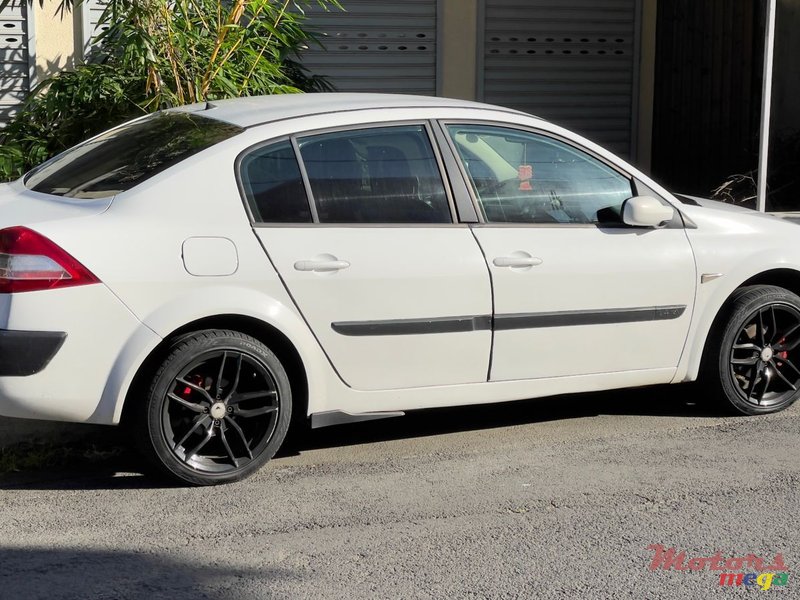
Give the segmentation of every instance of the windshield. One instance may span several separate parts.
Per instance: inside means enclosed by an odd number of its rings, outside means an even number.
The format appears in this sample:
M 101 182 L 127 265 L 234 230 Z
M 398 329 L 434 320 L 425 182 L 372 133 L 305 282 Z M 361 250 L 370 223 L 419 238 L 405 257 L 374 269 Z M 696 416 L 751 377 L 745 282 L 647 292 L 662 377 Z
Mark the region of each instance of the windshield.
M 191 113 L 165 112 L 122 125 L 62 153 L 31 171 L 25 178 L 25 184 L 30 189 L 42 193 L 80 199 L 92 199 L 112 196 L 127 190 L 195 154 L 243 131 L 240 127 Z

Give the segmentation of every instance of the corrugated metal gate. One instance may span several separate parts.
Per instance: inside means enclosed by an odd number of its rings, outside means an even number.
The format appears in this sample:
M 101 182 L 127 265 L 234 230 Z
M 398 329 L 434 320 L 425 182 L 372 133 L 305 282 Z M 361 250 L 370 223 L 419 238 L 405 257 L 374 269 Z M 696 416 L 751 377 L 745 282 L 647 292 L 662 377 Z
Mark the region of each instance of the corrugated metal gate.
M 28 13 L 29 7 L 27 0 L 11 0 L 13 1 L 0 12 L 0 128 L 17 113 L 19 104 L 24 101 L 31 87 L 32 71 L 34 64 L 29 41 L 30 37 Z
M 637 0 L 485 0 L 485 25 L 482 79 L 484 100 L 535 114 L 570 128 L 623 155 L 632 154 L 632 131 L 636 116 L 636 86 L 638 63 L 638 23 Z
M 374 92 L 436 95 L 436 0 L 349 0 L 343 2 L 346 12 L 333 9 L 327 12 L 317 7 L 308 9 L 309 22 L 325 46 L 324 50 L 314 45 L 302 53 L 301 63 L 314 74 L 327 76 L 329 81 L 340 92 Z
M 106 6 L 105 0 L 84 0 L 80 6 L 81 16 L 81 37 L 83 52 L 83 57 L 86 58 L 90 55 L 94 39 L 100 34 L 102 30 L 108 29 L 108 25 L 99 26 L 99 21 Z

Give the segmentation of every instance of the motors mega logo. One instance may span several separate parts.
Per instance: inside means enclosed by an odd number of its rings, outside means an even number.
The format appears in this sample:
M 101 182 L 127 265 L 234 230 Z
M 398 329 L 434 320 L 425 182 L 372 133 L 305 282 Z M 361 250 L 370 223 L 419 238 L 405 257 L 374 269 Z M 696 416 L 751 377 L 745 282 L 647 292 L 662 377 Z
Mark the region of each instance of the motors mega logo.
M 788 568 L 785 564 L 781 553 L 776 554 L 774 558 L 770 561 L 750 553 L 743 557 L 726 558 L 720 552 L 708 557 L 691 557 L 687 559 L 687 554 L 684 550 L 679 552 L 674 548 L 665 548 L 659 544 L 654 544 L 646 547 L 655 553 L 649 568 L 652 572 L 660 569 L 664 570 L 689 571 L 702 571 L 707 569 L 713 571 L 719 571 L 719 586 L 736 586 L 757 587 L 763 590 L 767 590 L 774 586 L 783 586 L 787 585 L 789 578 Z

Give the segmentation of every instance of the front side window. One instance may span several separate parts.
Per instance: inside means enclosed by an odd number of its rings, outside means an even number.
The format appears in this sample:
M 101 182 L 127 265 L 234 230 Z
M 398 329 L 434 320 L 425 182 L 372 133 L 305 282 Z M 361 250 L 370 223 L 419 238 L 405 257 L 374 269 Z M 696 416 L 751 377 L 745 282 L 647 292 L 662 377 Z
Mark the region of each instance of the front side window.
M 441 174 L 425 127 L 418 125 L 363 129 L 309 136 L 298 140 L 301 156 L 308 176 L 320 223 L 452 223 L 452 217 Z
M 529 132 L 495 126 L 473 125 L 449 125 L 448 129 L 472 186 L 486 222 L 495 223 L 621 224 L 621 208 L 624 201 L 633 195 L 631 180 L 586 153 L 557 140 Z
M 242 132 L 240 127 L 191 113 L 179 112 L 164 112 L 114 128 L 68 150 L 32 170 L 25 178 L 25 185 L 30 189 L 42 193 L 78 199 L 91 199 L 109 197 L 125 191 L 199 152 Z

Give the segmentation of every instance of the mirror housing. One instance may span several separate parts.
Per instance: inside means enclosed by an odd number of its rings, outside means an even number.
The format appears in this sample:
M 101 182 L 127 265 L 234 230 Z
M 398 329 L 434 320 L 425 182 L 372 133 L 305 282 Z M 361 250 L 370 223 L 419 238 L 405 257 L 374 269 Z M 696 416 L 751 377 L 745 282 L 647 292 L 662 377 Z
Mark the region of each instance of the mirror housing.
M 662 226 L 673 219 L 675 213 L 675 209 L 665 205 L 655 198 L 650 196 L 635 196 L 625 201 L 622 208 L 622 215 L 624 223 L 631 226 L 656 228 Z

